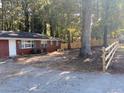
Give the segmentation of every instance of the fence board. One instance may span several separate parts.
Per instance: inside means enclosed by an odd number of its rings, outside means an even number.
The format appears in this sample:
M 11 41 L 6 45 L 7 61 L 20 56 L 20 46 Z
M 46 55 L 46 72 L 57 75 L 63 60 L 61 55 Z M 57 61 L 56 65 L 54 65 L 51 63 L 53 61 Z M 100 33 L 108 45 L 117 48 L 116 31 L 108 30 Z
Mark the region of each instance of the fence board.
M 111 62 L 118 47 L 119 42 L 118 44 L 118 42 L 115 42 L 108 47 L 107 48 L 103 47 L 102 50 L 102 56 L 103 68 L 103 72 L 105 72 L 108 68 Z

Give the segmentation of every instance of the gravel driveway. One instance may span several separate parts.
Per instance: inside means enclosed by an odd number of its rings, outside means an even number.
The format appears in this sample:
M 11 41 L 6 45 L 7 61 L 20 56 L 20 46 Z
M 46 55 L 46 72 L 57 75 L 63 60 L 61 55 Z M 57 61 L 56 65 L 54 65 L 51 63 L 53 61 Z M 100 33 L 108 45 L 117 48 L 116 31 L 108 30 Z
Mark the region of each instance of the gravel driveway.
M 87 73 L 83 72 L 77 72 L 63 71 L 55 70 L 48 68 L 41 68 L 33 67 L 29 65 L 24 65 L 8 62 L 9 63 L 1 64 L 0 67 L 0 93 L 124 93 L 124 74 L 113 74 L 98 72 L 91 72 Z

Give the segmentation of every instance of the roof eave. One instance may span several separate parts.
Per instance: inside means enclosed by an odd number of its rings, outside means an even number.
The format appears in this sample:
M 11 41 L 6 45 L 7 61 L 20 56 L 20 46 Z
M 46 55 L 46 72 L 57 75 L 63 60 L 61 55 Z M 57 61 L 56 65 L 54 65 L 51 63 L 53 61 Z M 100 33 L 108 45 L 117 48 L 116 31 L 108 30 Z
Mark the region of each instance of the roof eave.
M 5 37 L 0 37 L 0 40 L 48 40 L 50 39 L 40 38 L 42 39 L 38 38 L 17 38 Z

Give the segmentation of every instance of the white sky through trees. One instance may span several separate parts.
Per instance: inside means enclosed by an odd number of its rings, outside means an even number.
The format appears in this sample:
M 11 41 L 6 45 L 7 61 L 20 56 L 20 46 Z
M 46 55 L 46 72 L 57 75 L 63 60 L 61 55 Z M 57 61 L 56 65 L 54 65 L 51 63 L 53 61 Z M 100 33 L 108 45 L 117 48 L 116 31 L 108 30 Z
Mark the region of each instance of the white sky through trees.
M 2 8 L 2 4 L 1 0 L 0 1 L 0 8 Z

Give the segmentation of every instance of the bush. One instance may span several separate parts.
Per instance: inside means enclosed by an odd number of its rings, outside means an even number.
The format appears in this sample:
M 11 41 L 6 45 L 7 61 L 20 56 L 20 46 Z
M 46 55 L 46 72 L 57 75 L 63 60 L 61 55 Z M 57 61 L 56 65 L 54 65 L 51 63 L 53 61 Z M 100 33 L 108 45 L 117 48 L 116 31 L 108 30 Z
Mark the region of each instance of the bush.
M 36 49 L 32 49 L 32 54 L 40 54 L 41 53 L 41 49 L 34 48 Z

